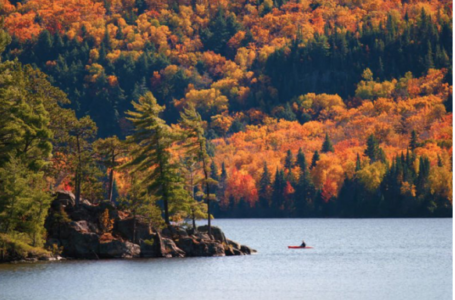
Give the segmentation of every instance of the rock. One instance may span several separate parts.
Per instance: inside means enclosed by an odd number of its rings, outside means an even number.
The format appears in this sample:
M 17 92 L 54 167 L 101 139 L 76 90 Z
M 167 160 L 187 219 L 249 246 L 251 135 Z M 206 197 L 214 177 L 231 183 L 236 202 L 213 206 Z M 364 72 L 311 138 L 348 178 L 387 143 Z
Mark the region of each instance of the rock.
M 74 230 L 75 230 L 82 233 L 86 233 L 91 231 L 87 222 L 88 221 L 82 220 L 81 221 L 73 222 L 70 223 L 70 227 L 71 225 Z
M 97 255 L 99 243 L 99 235 L 92 231 L 90 223 L 84 220 L 80 221 L 60 224 L 60 228 L 56 231 L 52 231 L 56 236 L 51 236 L 48 240 L 48 245 L 55 244 L 59 246 L 63 246 L 63 255 L 76 258 L 98 259 L 98 255 Z
M 226 243 L 226 238 L 224 234 L 220 228 L 215 226 L 211 226 L 211 233 L 214 239 L 223 243 Z M 207 233 L 208 231 L 208 226 L 206 225 L 202 226 L 199 226 L 197 229 L 198 231 Z
M 128 241 L 122 241 L 118 239 L 114 239 L 109 241 L 101 241 L 99 249 L 99 256 L 102 258 L 134 258 L 140 256 L 140 246 L 132 243 Z
M 227 244 L 231 246 L 235 249 L 236 249 L 240 250 L 242 246 L 241 244 L 235 241 L 227 239 Z
M 124 238 L 130 241 L 134 242 L 142 240 L 148 240 L 154 238 L 149 224 L 144 218 L 136 218 L 136 221 L 133 217 L 122 220 L 118 220 L 114 225 L 114 232 L 118 234 Z M 136 227 L 134 230 L 134 223 L 136 223 Z
M 48 234 L 47 245 L 58 251 L 62 249 L 62 256 L 69 258 L 96 259 L 101 258 L 165 257 L 227 256 L 250 254 L 256 251 L 231 240 L 227 239 L 220 228 L 212 225 L 212 236 L 207 235 L 207 226 L 199 226 L 195 233 L 189 232 L 178 226 L 169 226 L 160 231 L 153 232 L 149 222 L 144 218 L 138 215 L 135 220 L 128 212 L 120 211 L 114 204 L 108 201 L 102 201 L 96 204 L 82 201 L 78 207 L 75 206 L 74 195 L 69 192 L 61 191 L 56 194 L 56 198 L 52 204 L 45 224 Z M 107 233 L 100 231 L 100 218 L 107 209 L 109 213 L 109 217 L 115 222 L 113 228 Z M 58 259 L 49 253 L 50 260 Z M 23 260 L 28 257 L 18 257 Z
M 183 257 L 185 256 L 185 252 L 178 248 L 174 242 L 173 240 L 166 238 L 162 238 L 162 241 L 165 247 L 165 251 L 164 255 L 166 258 L 169 254 L 170 255 L 173 257 Z
M 203 240 L 211 240 L 210 236 L 206 233 L 200 232 L 196 232 L 193 236 L 193 237 Z
M 247 254 L 251 254 L 251 249 L 249 247 L 242 245 L 240 250 L 244 253 Z
M 68 206 L 69 206 L 73 207 L 75 204 L 75 198 L 74 194 L 68 191 L 60 190 L 56 192 L 55 197 L 56 199 L 52 202 L 52 206 L 55 208 L 57 208 L 61 205 L 65 207 Z
M 163 236 L 164 237 L 172 239 L 178 239 L 184 237 L 188 237 L 188 235 L 187 231 L 180 227 L 176 226 L 168 226 L 162 230 L 162 234 Z
M 163 249 L 162 250 L 160 244 L 157 240 L 157 236 L 155 236 L 149 240 L 142 240 L 140 243 L 140 256 L 144 258 L 146 258 L 163 257 L 163 253 L 166 251 Z
M 225 248 L 225 255 L 228 256 L 233 256 L 235 255 L 234 250 L 234 248 L 230 245 L 226 245 Z
M 220 243 L 212 240 L 197 240 L 193 238 L 189 237 L 185 237 L 176 241 L 177 245 L 181 249 L 185 252 L 186 256 L 192 257 L 209 256 L 224 256 L 225 254 L 224 246 Z
M 244 255 L 244 253 L 237 249 L 233 249 L 234 256 L 235 255 Z

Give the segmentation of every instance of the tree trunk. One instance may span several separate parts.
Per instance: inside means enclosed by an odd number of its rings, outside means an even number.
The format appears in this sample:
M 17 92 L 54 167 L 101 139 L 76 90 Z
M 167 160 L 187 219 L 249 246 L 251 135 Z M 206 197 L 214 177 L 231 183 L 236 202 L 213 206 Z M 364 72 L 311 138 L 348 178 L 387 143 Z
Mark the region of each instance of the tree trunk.
M 133 243 L 136 243 L 136 216 L 134 216 L 133 219 Z
M 113 188 L 113 176 L 114 172 L 113 168 L 114 164 L 114 156 L 112 159 L 111 171 L 110 169 L 109 178 L 108 195 L 108 199 L 112 204 Z
M 76 207 L 78 207 L 80 202 L 80 194 L 81 186 L 80 188 L 81 182 L 80 183 L 81 179 L 81 152 L 80 147 L 79 136 L 76 137 L 77 143 L 77 148 L 78 154 L 77 152 L 78 158 L 78 163 L 76 171 L 75 182 L 75 203 Z

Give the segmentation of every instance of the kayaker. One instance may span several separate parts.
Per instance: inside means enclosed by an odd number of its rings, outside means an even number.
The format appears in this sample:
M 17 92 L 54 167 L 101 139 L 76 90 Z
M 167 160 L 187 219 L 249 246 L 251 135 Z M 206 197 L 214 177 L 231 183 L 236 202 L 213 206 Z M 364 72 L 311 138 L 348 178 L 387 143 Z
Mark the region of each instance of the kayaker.
M 306 247 L 306 244 L 303 240 L 301 246 L 302 247 Z

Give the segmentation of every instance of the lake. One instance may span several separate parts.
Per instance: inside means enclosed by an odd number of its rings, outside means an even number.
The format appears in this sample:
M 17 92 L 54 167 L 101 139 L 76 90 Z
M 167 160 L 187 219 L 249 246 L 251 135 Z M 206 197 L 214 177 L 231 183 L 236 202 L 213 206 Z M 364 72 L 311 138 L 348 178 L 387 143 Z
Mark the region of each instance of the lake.
M 84 261 L 74 261 L 28 264 L 0 264 L 0 300 L 31 299 L 35 300 L 72 299 L 155 299 L 312 299 L 452 299 L 452 219 L 219 219 L 213 223 L 222 228 L 227 237 L 258 250 L 258 254 L 249 256 L 226 257 Z M 315 249 L 287 249 L 287 245 L 299 245 L 302 239 Z

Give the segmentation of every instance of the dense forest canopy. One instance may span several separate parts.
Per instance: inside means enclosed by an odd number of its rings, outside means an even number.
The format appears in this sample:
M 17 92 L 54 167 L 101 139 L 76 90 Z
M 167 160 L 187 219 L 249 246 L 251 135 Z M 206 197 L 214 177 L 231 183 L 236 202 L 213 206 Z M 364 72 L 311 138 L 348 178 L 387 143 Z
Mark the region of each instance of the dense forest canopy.
M 452 2 L 415 0 L 289 0 L 201 0 L 0 0 L 0 12 L 2 16 L 0 82 L 0 232 L 38 246 L 43 245 L 43 224 L 53 191 L 61 188 L 73 191 L 78 204 L 86 200 L 96 203 L 105 198 L 131 211 L 132 215 L 146 215 L 155 226 L 191 219 L 218 217 L 421 217 L 452 216 Z

